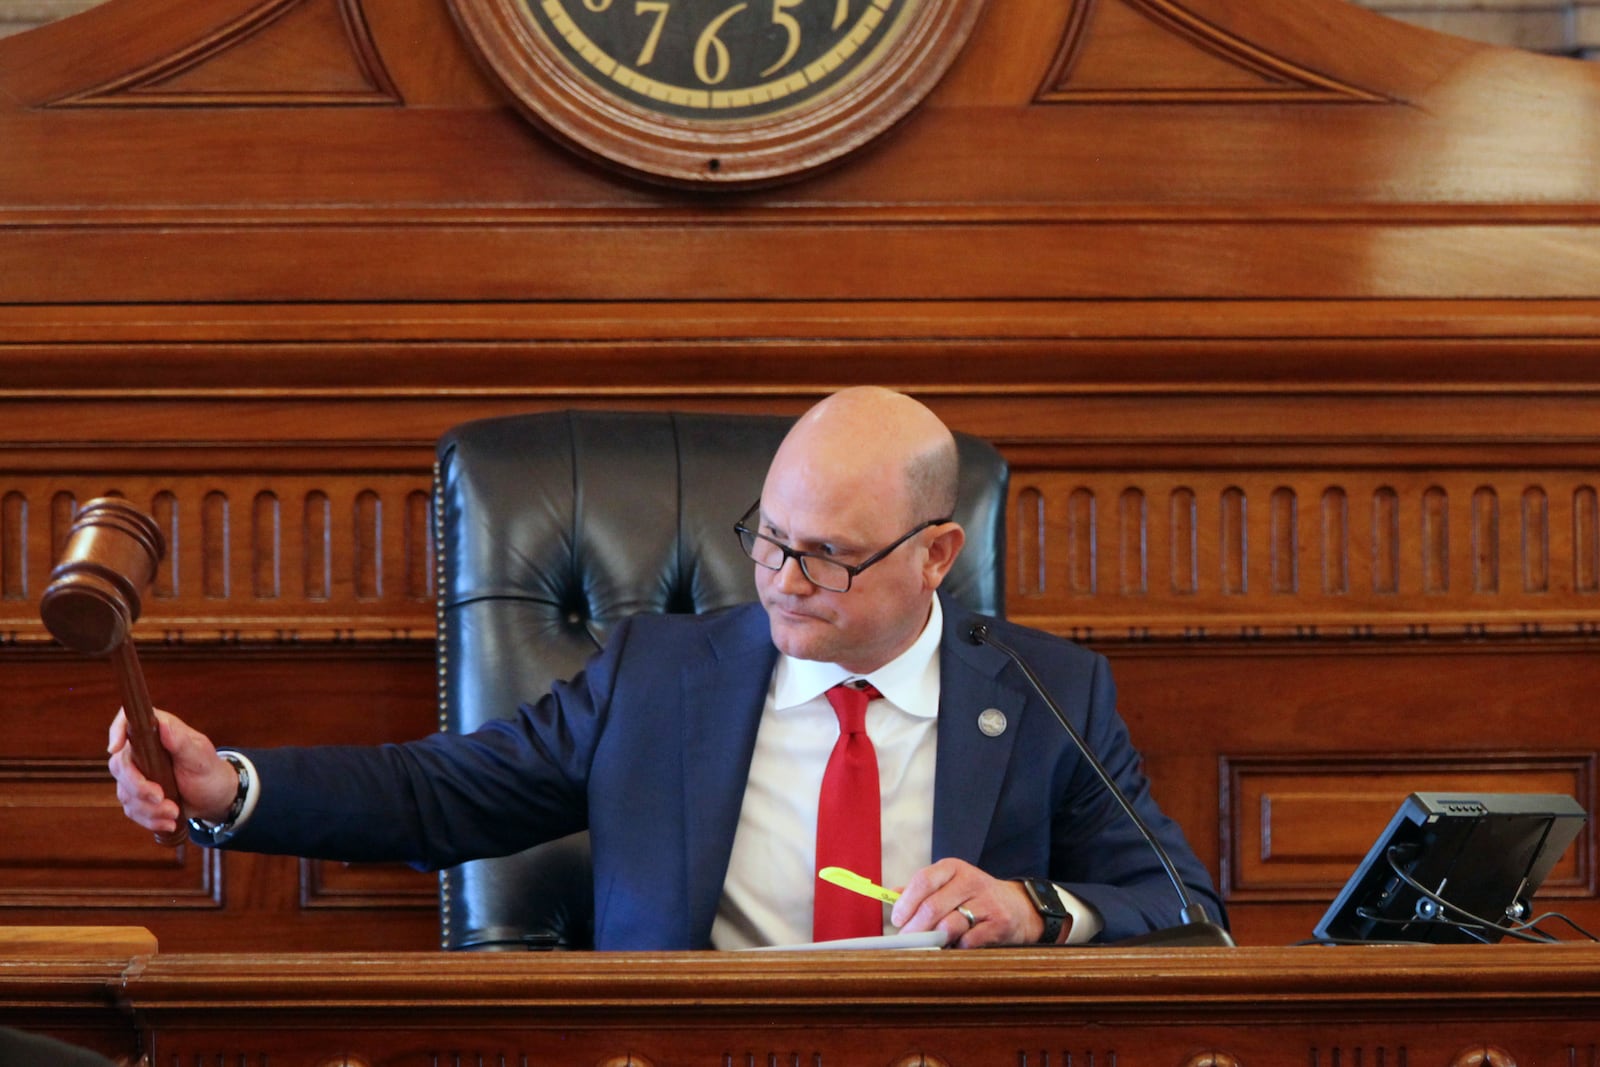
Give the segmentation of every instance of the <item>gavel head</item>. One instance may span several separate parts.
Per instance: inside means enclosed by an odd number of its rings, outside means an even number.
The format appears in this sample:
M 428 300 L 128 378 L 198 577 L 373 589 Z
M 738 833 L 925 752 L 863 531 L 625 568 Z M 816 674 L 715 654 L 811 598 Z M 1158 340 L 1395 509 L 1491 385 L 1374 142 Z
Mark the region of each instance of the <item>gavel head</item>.
M 140 614 L 143 593 L 151 583 L 165 551 L 165 541 L 156 522 L 119 497 L 104 497 L 90 500 L 81 507 L 72 523 L 61 559 L 52 572 L 51 581 L 41 597 L 40 615 L 47 629 L 66 647 L 90 655 L 107 655 L 125 640 Z

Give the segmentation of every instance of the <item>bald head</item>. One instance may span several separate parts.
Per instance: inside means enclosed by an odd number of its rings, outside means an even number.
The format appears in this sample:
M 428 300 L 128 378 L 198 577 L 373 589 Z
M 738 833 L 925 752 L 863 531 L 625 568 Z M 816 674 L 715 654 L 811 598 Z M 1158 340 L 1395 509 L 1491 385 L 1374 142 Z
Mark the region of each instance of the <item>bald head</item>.
M 815 482 L 873 494 L 884 508 L 894 508 L 899 524 L 951 516 L 955 510 L 959 467 L 954 435 L 931 410 L 909 396 L 881 387 L 853 387 L 831 395 L 808 410 L 786 436 L 775 457 L 768 477 L 785 472 Z
M 789 657 L 835 663 L 864 675 L 891 661 L 912 645 L 930 618 L 934 596 L 964 545 L 964 530 L 948 518 L 954 511 L 958 464 L 954 436 L 930 410 L 907 396 L 882 388 L 851 388 L 826 398 L 805 414 L 785 437 L 768 471 L 760 504 L 760 535 L 812 558 L 832 560 L 852 570 L 848 588 L 817 584 L 789 554 L 755 566 L 756 587 L 769 617 L 774 645 Z

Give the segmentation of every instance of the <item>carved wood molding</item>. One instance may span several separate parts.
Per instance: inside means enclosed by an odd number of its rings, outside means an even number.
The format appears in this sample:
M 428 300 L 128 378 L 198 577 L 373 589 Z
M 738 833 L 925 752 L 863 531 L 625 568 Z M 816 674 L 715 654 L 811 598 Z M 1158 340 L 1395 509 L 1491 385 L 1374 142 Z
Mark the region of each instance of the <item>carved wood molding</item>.
M 1247 40 L 1174 0 L 1076 0 L 1055 57 L 1035 99 L 1035 103 L 1141 103 L 1145 104 L 1269 102 L 1366 103 L 1390 102 L 1389 96 L 1319 72 Z M 1119 87 L 1084 83 L 1074 75 L 1084 52 L 1090 45 L 1090 28 L 1108 12 L 1131 11 L 1186 47 L 1211 57 L 1244 78 L 1219 76 L 1192 84 L 1160 85 L 1146 73 L 1141 75 L 1142 84 Z
M 426 476 L 364 475 L 323 477 L 197 476 L 164 479 L 147 476 L 119 477 L 97 484 L 44 478 L 0 487 L 0 629 L 10 629 L 16 641 L 42 640 L 42 627 L 28 617 L 60 552 L 78 502 L 93 495 L 123 494 L 153 517 L 167 540 L 168 552 L 152 583 L 135 637 L 144 641 L 232 643 L 326 641 L 432 641 L 433 560 L 429 486 Z
M 100 84 L 53 100 L 46 106 L 61 108 L 98 107 L 173 107 L 398 105 L 403 102 L 378 53 L 360 0 L 266 0 L 175 52 Z M 273 54 L 323 55 L 325 61 L 318 74 L 324 83 L 285 85 L 273 69 Z
M 1515 224 L 1496 225 L 1484 215 L 1414 222 L 1406 209 L 1372 207 L 1345 221 L 1320 208 L 1311 218 L 1197 220 L 1185 208 L 1122 211 L 1097 224 L 1045 223 L 1027 228 L 984 212 L 931 211 L 920 223 L 904 216 L 813 225 L 733 217 L 673 218 L 673 226 L 628 227 L 616 218 L 577 228 L 563 219 L 538 219 L 513 227 L 484 223 L 471 205 L 442 222 L 376 227 L 347 216 L 311 226 L 271 210 L 188 207 L 166 203 L 132 220 L 121 212 L 71 218 L 45 213 L 0 230 L 0 301 L 17 303 L 242 302 L 254 299 L 292 304 L 326 298 L 365 302 L 525 300 L 533 276 L 551 300 L 673 302 L 703 299 L 708 287 L 692 274 L 663 266 L 693 260 L 719 264 L 716 290 L 731 300 L 914 301 L 959 288 L 976 300 L 1079 301 L 1121 294 L 1170 301 L 1431 299 L 1496 300 L 1589 299 L 1595 294 L 1589 275 L 1572 267 L 1590 256 L 1600 215 L 1558 205 L 1529 208 Z M 180 268 L 116 278 L 106 263 L 134 265 L 130 250 Z M 1276 272 L 1269 266 L 1280 248 L 1294 248 L 1306 268 Z M 770 250 L 777 244 L 806 271 L 788 275 L 774 268 Z M 648 268 L 628 271 L 602 269 L 622 258 Z M 209 175 L 212 195 L 225 196 L 219 176 Z M 1372 270 L 1373 250 L 1381 248 L 1384 271 Z M 303 266 L 309 261 L 320 265 L 315 285 Z M 964 268 L 958 281 L 945 273 L 956 260 Z M 150 227 L 130 242 L 129 223 Z M 1505 264 L 1506 273 L 1489 273 L 1484 263 Z M 1016 255 L 1018 240 L 1027 241 L 1029 255 Z M 251 274 L 230 269 L 250 261 Z
M 0 401 L 19 404 L 19 415 L 6 419 L 6 439 L 61 447 L 50 420 L 69 403 L 116 411 L 163 401 L 260 403 L 283 397 L 339 404 L 343 420 L 358 410 L 426 400 L 440 423 L 461 403 L 670 405 L 759 410 L 809 401 L 823 388 L 791 377 L 801 360 L 823 382 L 896 381 L 944 405 L 1001 399 L 1031 407 L 1139 395 L 1161 403 L 1206 401 L 1365 404 L 1369 417 L 1402 404 L 1436 407 L 1459 400 L 1492 403 L 1512 413 L 1536 405 L 1541 440 L 1557 429 L 1547 414 L 1596 408 L 1600 387 L 1600 301 L 1172 301 L 838 301 L 796 299 L 771 302 L 689 300 L 666 303 L 520 302 L 505 304 L 212 305 L 199 314 L 190 305 L 0 305 Z M 261 439 L 281 439 L 282 409 L 272 408 L 279 421 L 245 425 Z M 999 436 L 1037 440 L 1044 436 L 1032 417 Z M 1599 419 L 1588 418 L 1588 440 L 1600 440 Z M 1505 430 L 1479 422 L 1479 428 L 1508 441 Z M 166 218 L 172 227 L 194 226 L 194 219 Z M 650 228 L 647 220 L 627 218 L 627 227 Z
M 31 758 L 0 758 L 0 821 L 17 832 L 8 834 L 4 857 L 0 859 L 0 910 L 49 908 L 220 911 L 223 906 L 222 853 L 188 843 L 173 849 L 155 848 L 148 834 L 122 818 L 103 759 Z M 21 827 L 49 826 L 48 835 L 21 833 Z
M 1365 470 L 1020 472 L 1013 475 L 1009 615 L 1032 622 L 1071 620 L 1072 634 L 1094 640 L 1141 640 L 1157 637 L 1454 637 L 1500 634 L 1595 637 L 1600 626 L 1600 471 L 1409 470 Z
M 894 953 L 785 954 L 805 959 L 775 964 L 712 953 L 364 953 L 360 954 L 160 953 L 132 967 L 45 971 L 44 980 L 6 974 L 0 1009 L 26 1006 L 44 985 L 74 993 L 72 1022 L 137 1033 L 168 1062 L 434 1065 L 719 1063 L 727 1067 L 836 1064 L 1063 1064 L 1128 1062 L 1222 1067 L 1283 1062 L 1499 1064 L 1584 1062 L 1597 1029 L 1595 952 L 1573 944 L 1553 967 L 1550 947 L 1418 946 L 1373 952 L 1295 948 L 1203 950 L 1161 956 L 1107 947 L 1081 963 L 1064 953 L 1004 949 L 931 963 Z
M 1084 456 L 1067 449 L 1046 468 L 1014 466 L 1009 524 L 1008 614 L 1015 619 L 1098 643 L 1179 641 L 1476 640 L 1491 636 L 1588 641 L 1600 636 L 1600 468 L 1423 468 L 1405 462 L 1405 449 L 1392 449 L 1386 464 L 1230 469 L 1200 463 L 1191 449 L 1186 466 L 1065 470 Z M 434 585 L 429 475 L 424 471 L 274 474 L 265 458 L 258 473 L 88 476 L 22 475 L 0 483 L 0 644 L 46 643 L 36 606 L 79 501 L 114 491 L 154 515 L 170 546 L 134 632 L 138 641 L 192 644 L 421 643 L 432 641 Z
M 439 908 L 438 886 L 435 877 L 401 864 L 355 864 L 301 858 L 298 862 L 300 881 L 299 906 L 307 910 L 340 909 L 405 909 L 435 911 Z

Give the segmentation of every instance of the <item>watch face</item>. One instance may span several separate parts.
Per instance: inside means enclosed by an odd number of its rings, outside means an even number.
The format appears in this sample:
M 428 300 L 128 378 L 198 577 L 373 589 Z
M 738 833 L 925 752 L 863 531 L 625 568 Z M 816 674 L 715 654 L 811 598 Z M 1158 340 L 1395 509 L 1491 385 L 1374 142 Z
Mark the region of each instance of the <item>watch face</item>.
M 529 118 L 579 153 L 641 177 L 694 187 L 765 184 L 807 174 L 863 147 L 907 115 L 935 86 L 966 41 L 985 0 L 448 0 L 469 41 Z
M 906 15 L 920 0 L 569 0 L 522 0 L 532 21 L 562 53 L 569 67 L 603 91 L 643 110 L 695 120 L 740 120 L 769 115 L 825 97 L 849 82 L 903 35 Z
M 1046 917 L 1057 917 L 1064 916 L 1065 910 L 1053 884 L 1041 879 L 1022 879 L 1020 880 L 1036 911 Z

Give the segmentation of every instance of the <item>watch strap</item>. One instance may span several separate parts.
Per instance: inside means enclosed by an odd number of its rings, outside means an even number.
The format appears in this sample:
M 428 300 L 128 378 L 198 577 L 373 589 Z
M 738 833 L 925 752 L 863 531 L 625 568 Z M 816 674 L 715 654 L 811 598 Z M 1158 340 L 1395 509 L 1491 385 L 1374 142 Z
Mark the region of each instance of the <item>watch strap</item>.
M 196 818 L 189 820 L 191 827 L 200 832 L 220 837 L 228 833 L 242 813 L 249 794 L 251 780 L 249 770 L 243 761 L 233 754 L 224 752 L 220 756 L 232 766 L 237 776 L 238 782 L 236 793 L 230 806 L 223 819 L 215 823 Z
M 1054 884 L 1046 879 L 1036 878 L 1020 878 L 1014 880 L 1021 884 L 1031 903 L 1043 922 L 1043 930 L 1037 944 L 1053 944 L 1057 942 L 1066 923 L 1068 915 Z

